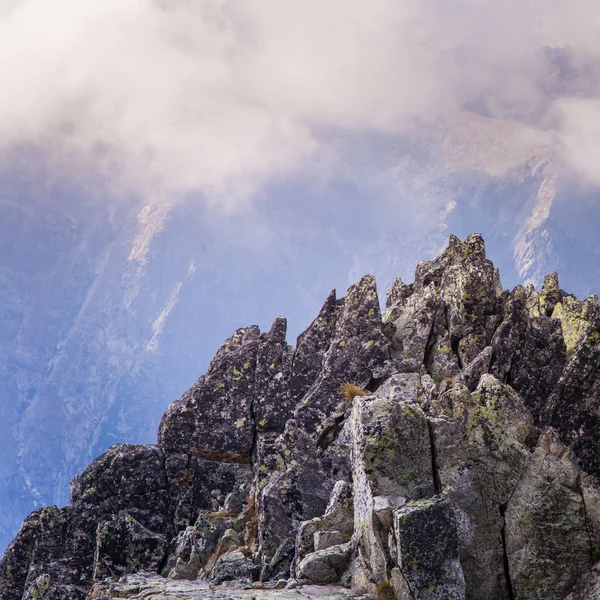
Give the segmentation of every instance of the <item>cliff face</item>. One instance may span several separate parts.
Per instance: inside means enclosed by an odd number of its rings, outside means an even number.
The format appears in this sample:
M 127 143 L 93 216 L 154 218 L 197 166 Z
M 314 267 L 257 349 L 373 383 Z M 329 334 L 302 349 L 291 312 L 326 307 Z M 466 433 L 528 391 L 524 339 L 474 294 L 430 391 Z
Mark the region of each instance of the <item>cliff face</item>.
M 0 596 L 5 600 L 37 598 L 59 599 L 252 597 L 257 591 L 241 590 L 242 582 L 263 581 L 260 597 L 297 597 L 302 590 L 269 590 L 275 581 L 294 578 L 290 585 L 322 584 L 321 597 L 339 598 L 353 595 L 408 598 L 591 600 L 598 598 L 600 583 L 600 461 L 597 448 L 600 412 L 600 309 L 595 296 L 582 302 L 559 289 L 557 276 L 549 275 L 539 293 L 530 286 L 503 292 L 497 270 L 486 257 L 482 236 L 471 235 L 463 242 L 452 236 L 446 250 L 434 260 L 418 264 L 412 285 L 397 280 L 388 292 L 385 312 L 381 316 L 374 277 L 364 277 L 339 300 L 332 292 L 315 320 L 292 347 L 285 342 L 286 320 L 279 317 L 267 334 L 252 326 L 237 330 L 218 351 L 205 375 L 164 413 L 156 446 L 115 445 L 72 482 L 70 506 L 42 508 L 30 515 L 0 561 Z M 339 388 L 350 381 L 358 388 L 344 396 Z M 217 585 L 233 581 L 237 589 Z

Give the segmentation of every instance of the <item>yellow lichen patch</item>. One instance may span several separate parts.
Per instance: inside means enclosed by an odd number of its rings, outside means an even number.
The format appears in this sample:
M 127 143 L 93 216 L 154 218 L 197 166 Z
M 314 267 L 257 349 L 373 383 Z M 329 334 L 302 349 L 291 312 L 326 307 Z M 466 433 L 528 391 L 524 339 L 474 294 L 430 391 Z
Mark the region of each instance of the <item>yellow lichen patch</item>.
M 234 423 L 236 428 L 240 429 L 244 427 L 247 419 L 244 417 L 241 418 L 235 421 L 235 423 Z
M 568 297 L 563 298 L 563 302 L 558 303 L 554 309 L 552 317 L 560 319 L 567 352 L 567 358 L 571 357 L 574 351 L 581 340 L 590 329 L 591 323 L 586 319 L 582 309 L 582 303 L 576 299 Z
M 358 386 L 354 383 L 350 382 L 344 382 L 340 387 L 340 392 L 349 402 L 353 401 L 354 397 L 359 396 L 366 396 L 370 395 L 370 392 Z

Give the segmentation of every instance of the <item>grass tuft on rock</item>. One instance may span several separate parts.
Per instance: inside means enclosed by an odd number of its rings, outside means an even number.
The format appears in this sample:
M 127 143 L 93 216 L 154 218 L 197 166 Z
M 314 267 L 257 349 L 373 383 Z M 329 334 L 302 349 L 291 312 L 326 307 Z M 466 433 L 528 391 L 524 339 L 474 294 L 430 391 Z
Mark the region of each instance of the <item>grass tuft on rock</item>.
M 450 390 L 454 385 L 454 379 L 451 377 L 445 377 L 443 381 Z
M 353 399 L 357 396 L 368 396 L 372 394 L 369 391 L 365 390 L 354 383 L 350 382 L 344 382 L 340 387 L 340 393 L 345 397 L 348 402 L 352 403 Z

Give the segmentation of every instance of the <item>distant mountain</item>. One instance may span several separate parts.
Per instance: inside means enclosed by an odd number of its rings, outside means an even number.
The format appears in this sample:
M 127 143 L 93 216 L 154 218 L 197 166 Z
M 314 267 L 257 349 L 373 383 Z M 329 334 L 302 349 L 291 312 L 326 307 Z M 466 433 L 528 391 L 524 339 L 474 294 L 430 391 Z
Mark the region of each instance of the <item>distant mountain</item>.
M 253 322 L 266 329 L 274 317 L 285 312 L 290 320 L 289 343 L 310 321 L 334 284 L 341 292 L 365 273 L 375 273 L 381 295 L 398 275 L 409 282 L 415 264 L 436 254 L 451 232 L 462 237 L 473 231 L 481 231 L 506 288 L 525 281 L 539 286 L 547 272 L 560 271 L 562 286 L 581 297 L 600 291 L 600 260 L 598 190 L 575 186 L 556 159 L 548 139 L 522 122 L 465 112 L 457 122 L 421 125 L 401 137 L 380 136 L 340 142 L 339 155 L 353 170 L 327 185 L 292 180 L 272 185 L 254 209 L 240 215 L 215 215 L 193 199 L 161 207 L 105 200 L 65 186 L 34 185 L 26 175 L 3 173 L 0 187 L 0 550 L 11 540 L 24 516 L 37 506 L 66 503 L 71 478 L 113 442 L 154 443 L 159 419 L 169 402 L 180 395 L 206 367 L 217 346 L 236 328 Z

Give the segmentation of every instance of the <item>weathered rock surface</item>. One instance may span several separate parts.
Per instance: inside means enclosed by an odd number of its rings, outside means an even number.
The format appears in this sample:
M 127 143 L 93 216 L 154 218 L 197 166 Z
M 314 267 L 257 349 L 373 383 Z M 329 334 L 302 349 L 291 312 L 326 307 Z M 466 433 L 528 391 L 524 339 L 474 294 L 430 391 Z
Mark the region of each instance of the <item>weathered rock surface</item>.
M 530 286 L 502 292 L 498 272 L 487 258 L 481 236 L 473 235 L 463 242 L 454 237 L 439 258 L 418 265 L 413 285 L 396 281 L 388 293 L 386 311 L 381 316 L 374 278 L 366 276 L 339 301 L 332 291 L 318 316 L 292 347 L 286 343 L 286 319 L 277 318 L 269 332 L 261 334 L 257 327 L 240 328 L 220 348 L 205 375 L 164 413 L 156 446 L 116 445 L 96 460 L 72 483 L 72 504 L 62 509 L 51 507 L 32 512 L 0 561 L 1 600 L 145 598 L 340 598 L 356 596 L 418 600 L 598 600 L 598 563 L 600 559 L 600 502 L 598 437 L 600 413 L 600 309 L 594 297 L 581 302 L 560 290 L 556 274 L 549 275 L 539 293 Z M 357 386 L 346 398 L 339 387 L 346 382 Z
M 550 430 L 541 436 L 533 454 L 529 457 L 526 469 L 509 502 L 504 516 L 506 523 L 505 529 L 506 547 L 512 585 L 516 597 L 537 597 L 551 600 L 564 598 L 574 586 L 580 573 L 584 573 L 591 567 L 592 555 L 599 553 L 588 527 L 598 526 L 597 516 L 587 510 L 581 486 L 581 471 L 572 452 L 560 442 L 556 433 Z M 590 508 L 597 508 L 597 496 Z
M 121 598 L 133 600 L 162 600 L 166 598 L 176 600 L 322 600 L 341 600 L 345 598 L 359 600 L 359 598 L 349 590 L 336 586 L 328 586 L 306 585 L 289 589 L 273 589 L 249 586 L 245 589 L 211 585 L 207 582 L 176 581 L 162 578 L 150 573 L 127 577 L 118 582 L 108 582 L 96 585 L 90 595 L 88 600 L 110 600 L 114 598 Z
M 600 563 L 597 563 L 593 569 L 585 574 L 577 584 L 574 591 L 565 598 L 565 600 L 590 600 L 600 598 Z
M 320 549 L 325 549 L 319 547 L 321 536 L 326 533 L 334 533 L 341 537 L 340 542 L 345 542 L 351 539 L 354 529 L 354 508 L 352 487 L 344 481 L 338 481 L 333 488 L 329 502 L 323 515 L 303 522 L 300 526 L 295 542 L 295 563 L 299 562 L 308 554 Z
M 208 371 L 182 398 L 171 405 L 163 417 L 158 434 L 158 445 L 168 450 L 183 452 L 192 450 L 247 455 L 253 450 L 254 425 L 252 411 L 252 400 L 254 393 L 254 378 L 260 333 L 257 326 L 237 330 L 220 348 L 211 363 Z
M 409 503 L 394 512 L 394 534 L 397 546 L 397 555 L 396 560 L 401 577 L 394 582 L 397 595 L 416 598 L 465 599 L 465 582 L 459 559 L 459 546 L 458 533 L 452 508 L 447 500 L 436 498 L 431 500 L 422 500 Z
M 318 550 L 307 555 L 300 563 L 297 568 L 297 574 L 300 579 L 305 579 L 317 584 L 326 584 L 338 582 L 340 578 L 349 565 L 353 549 L 351 543 L 345 543 L 331 546 L 325 549 Z

